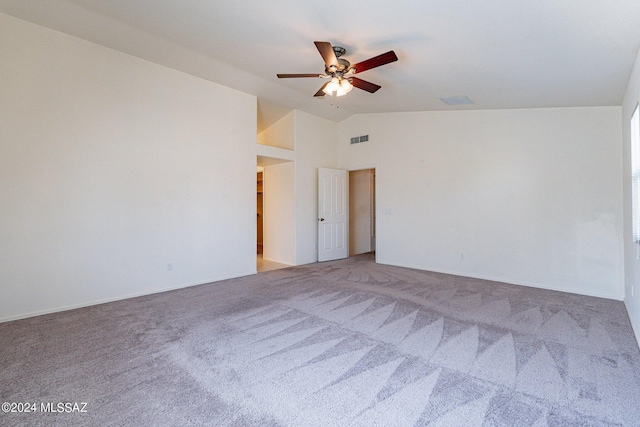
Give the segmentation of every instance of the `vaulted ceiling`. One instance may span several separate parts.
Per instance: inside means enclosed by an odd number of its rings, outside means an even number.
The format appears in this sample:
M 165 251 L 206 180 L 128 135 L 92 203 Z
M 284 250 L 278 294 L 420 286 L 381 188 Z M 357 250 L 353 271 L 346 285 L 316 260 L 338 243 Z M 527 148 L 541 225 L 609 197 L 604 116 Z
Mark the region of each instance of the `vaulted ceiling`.
M 0 12 L 20 18 L 256 95 L 259 101 L 259 131 L 294 108 L 339 122 L 352 114 L 401 111 L 597 106 L 620 105 L 636 54 L 640 46 L 640 0 L 618 0 L 610 2 L 594 0 L 419 0 L 408 1 L 354 0 L 350 1 L 250 0 L 234 1 L 200 0 L 0 0 Z M 313 41 L 327 41 L 346 48 L 345 58 L 355 63 L 393 49 L 399 58 L 397 62 L 364 72 L 357 76 L 383 86 L 375 95 L 356 89 L 344 97 L 317 99 L 312 96 L 325 81 L 320 79 L 276 79 L 276 73 L 324 73 L 324 64 Z M 466 95 L 474 105 L 446 105 L 439 98 Z

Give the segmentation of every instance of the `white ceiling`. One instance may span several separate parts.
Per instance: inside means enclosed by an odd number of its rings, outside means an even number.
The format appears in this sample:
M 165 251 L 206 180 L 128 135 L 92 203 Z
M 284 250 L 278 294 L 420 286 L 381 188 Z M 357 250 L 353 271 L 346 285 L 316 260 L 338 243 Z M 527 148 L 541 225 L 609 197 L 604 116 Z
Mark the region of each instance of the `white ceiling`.
M 620 105 L 640 41 L 640 0 L 421 0 L 404 1 L 358 0 L 345 1 L 257 0 L 0 0 L 0 11 L 30 21 L 229 86 L 258 97 L 259 131 L 294 108 L 337 121 L 354 114 L 375 112 Z M 325 81 L 320 79 L 276 79 L 276 73 L 324 73 L 323 61 L 314 45 L 317 39 L 347 48 L 345 58 L 355 63 L 393 49 L 400 59 L 396 62 L 357 75 L 361 78 L 378 84 L 383 87 L 375 95 L 356 89 L 344 97 L 316 99 L 312 96 Z M 474 101 L 474 105 L 447 106 L 438 98 L 463 95 Z

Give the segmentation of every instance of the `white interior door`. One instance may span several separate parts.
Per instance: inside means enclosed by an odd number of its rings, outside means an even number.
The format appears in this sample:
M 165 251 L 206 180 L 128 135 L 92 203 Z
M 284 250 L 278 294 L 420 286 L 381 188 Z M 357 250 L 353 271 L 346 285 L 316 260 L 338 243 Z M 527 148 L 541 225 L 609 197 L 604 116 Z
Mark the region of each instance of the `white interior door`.
M 346 258 L 348 255 L 348 172 L 343 170 L 320 168 L 318 172 L 318 261 L 325 261 Z

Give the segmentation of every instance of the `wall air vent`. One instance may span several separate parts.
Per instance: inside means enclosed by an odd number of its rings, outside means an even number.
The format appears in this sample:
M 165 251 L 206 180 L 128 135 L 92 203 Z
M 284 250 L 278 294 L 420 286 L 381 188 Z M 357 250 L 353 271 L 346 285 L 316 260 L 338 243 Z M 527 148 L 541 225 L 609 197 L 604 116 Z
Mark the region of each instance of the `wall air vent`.
M 353 144 L 355 144 L 368 141 L 369 139 L 369 135 L 362 135 L 364 136 L 353 137 L 350 139 L 350 143 Z

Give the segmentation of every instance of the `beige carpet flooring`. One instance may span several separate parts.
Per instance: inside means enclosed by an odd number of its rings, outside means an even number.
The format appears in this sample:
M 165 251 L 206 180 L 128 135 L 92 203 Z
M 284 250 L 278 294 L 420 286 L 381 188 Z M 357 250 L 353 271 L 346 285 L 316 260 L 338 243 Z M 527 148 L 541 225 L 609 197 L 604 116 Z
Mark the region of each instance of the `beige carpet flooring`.
M 375 264 L 371 256 L 359 256 L 344 260 L 288 268 L 196 287 L 0 324 L 0 401 L 37 405 L 32 413 L 0 413 L 1 426 L 166 426 L 202 425 L 229 426 L 423 426 L 640 426 L 640 353 L 622 302 Z M 60 403 L 86 403 L 85 412 L 52 412 Z

